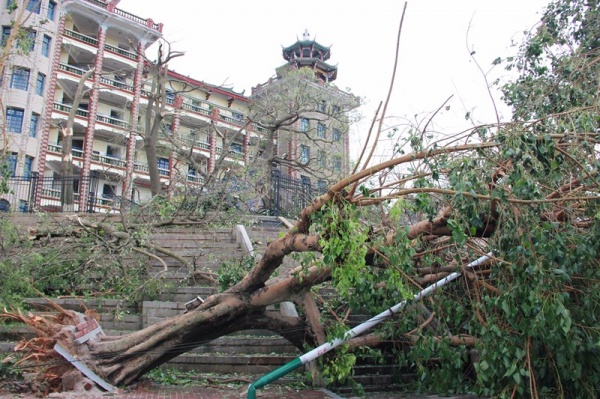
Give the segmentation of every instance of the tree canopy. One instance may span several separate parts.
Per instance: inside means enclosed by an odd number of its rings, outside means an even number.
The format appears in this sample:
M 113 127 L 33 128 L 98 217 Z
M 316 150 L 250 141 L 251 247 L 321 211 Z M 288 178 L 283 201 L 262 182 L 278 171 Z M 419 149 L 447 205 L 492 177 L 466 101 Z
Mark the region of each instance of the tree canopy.
M 66 332 L 54 336 L 95 370 L 116 385 L 129 383 L 153 368 L 205 340 L 245 328 L 267 328 L 280 333 L 300 348 L 341 336 L 355 314 L 376 314 L 457 270 L 464 277 L 420 303 L 412 303 L 401 316 L 392 318 L 370 335 L 351 339 L 346 347 L 322 364 L 325 377 L 332 380 L 348 374 L 361 346 L 394 352 L 396 362 L 413 370 L 422 389 L 444 392 L 472 391 L 488 397 L 526 397 L 596 398 L 600 388 L 600 334 L 597 309 L 600 304 L 600 258 L 599 99 L 598 8 L 596 2 L 558 0 L 548 6 L 538 28 L 526 38 L 516 57 L 507 60 L 506 66 L 518 70 L 518 77 L 503 87 L 505 99 L 514 111 L 513 121 L 481 126 L 441 139 L 417 127 L 401 133 L 394 157 L 372 166 L 369 155 L 359 161 L 356 172 L 336 183 L 301 212 L 293 228 L 271 244 L 245 277 L 189 312 L 125 337 L 105 337 L 78 347 L 69 344 Z M 265 307 L 290 299 L 303 311 L 294 320 L 275 317 Z M 332 299 L 317 303 L 317 287 L 328 283 L 337 293 Z M 285 257 L 294 256 L 301 266 L 292 270 L 279 270 Z M 473 269 L 465 266 L 486 253 L 489 259 Z M 376 142 L 381 130 L 371 138 Z

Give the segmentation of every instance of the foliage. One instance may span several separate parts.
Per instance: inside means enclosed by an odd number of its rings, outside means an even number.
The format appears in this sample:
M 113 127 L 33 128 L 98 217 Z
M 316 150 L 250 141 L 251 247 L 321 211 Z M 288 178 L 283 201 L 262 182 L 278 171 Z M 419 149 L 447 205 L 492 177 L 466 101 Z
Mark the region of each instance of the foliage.
M 223 291 L 240 282 L 244 276 L 246 276 L 253 266 L 255 261 L 254 257 L 250 256 L 244 256 L 237 260 L 233 260 L 229 262 L 223 262 L 218 271 L 217 283 Z

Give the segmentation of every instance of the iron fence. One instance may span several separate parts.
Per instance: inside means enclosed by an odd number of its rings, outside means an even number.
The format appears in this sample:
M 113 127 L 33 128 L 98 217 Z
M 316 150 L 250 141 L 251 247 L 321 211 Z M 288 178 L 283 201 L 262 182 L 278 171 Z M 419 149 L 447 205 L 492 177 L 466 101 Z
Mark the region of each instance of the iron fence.
M 8 191 L 0 196 L 0 212 L 32 212 L 36 210 L 51 212 L 62 212 L 66 211 L 79 212 L 94 212 L 97 205 L 98 199 L 94 194 L 98 185 L 98 176 L 94 174 L 90 176 L 40 176 L 38 172 L 33 172 L 28 176 L 18 176 L 8 178 L 7 185 Z M 74 204 L 72 208 L 66 208 L 62 205 L 61 194 L 66 187 L 72 187 Z M 84 206 L 81 206 L 80 187 L 89 186 L 90 192 Z
M 271 173 L 271 201 L 269 209 L 270 216 L 282 216 L 292 218 L 296 218 L 304 207 L 311 203 L 314 198 L 322 194 L 326 190 L 323 188 L 318 188 L 314 187 L 310 179 L 306 177 L 299 179 L 284 175 L 277 169 L 273 169 Z

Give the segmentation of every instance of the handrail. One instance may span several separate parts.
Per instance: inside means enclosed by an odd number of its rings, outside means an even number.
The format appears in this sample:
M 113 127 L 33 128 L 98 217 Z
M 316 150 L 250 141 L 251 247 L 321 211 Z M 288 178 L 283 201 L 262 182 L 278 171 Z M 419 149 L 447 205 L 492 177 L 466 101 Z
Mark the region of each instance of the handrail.
M 335 348 L 344 342 L 370 329 L 396 313 L 406 306 L 408 300 L 404 300 L 354 328 L 346 331 L 342 338 L 337 338 L 314 349 L 265 375 L 248 386 L 247 399 L 256 399 L 256 390 L 263 387 L 268 384 L 293 371 L 300 366 L 312 361 Z M 430 294 L 439 288 L 456 279 L 461 276 L 461 272 L 454 272 L 422 290 L 413 296 L 412 300 L 417 301 Z M 466 265 L 468 269 L 479 265 L 492 258 L 493 253 L 491 252 Z

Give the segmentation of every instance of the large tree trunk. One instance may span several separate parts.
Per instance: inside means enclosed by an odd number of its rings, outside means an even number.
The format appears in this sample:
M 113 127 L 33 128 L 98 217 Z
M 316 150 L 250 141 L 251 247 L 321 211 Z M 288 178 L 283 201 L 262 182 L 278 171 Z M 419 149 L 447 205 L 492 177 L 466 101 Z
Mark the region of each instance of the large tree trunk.
M 246 279 L 222 293 L 211 296 L 200 306 L 186 313 L 125 336 L 114 337 L 96 336 L 82 345 L 75 344 L 72 327 L 63 328 L 56 336 L 59 343 L 80 359 L 90 359 L 85 364 L 111 383 L 117 385 L 128 385 L 150 370 L 198 346 L 227 334 L 246 329 L 265 329 L 278 333 L 300 349 L 306 344 L 312 344 L 318 341 L 312 336 L 303 317 L 293 317 L 283 316 L 276 312 L 266 311 L 266 306 L 290 300 L 300 303 L 305 300 L 309 287 L 330 278 L 329 270 L 313 267 L 300 274 L 270 282 L 265 285 L 261 281 L 268 272 L 278 265 L 286 254 L 292 251 L 301 251 L 309 248 L 308 242 L 316 242 L 316 237 L 304 237 L 299 239 L 292 233 L 270 244 L 266 255 L 259 264 L 263 273 L 255 274 L 251 284 Z M 310 316 L 313 320 L 319 317 L 316 307 Z

